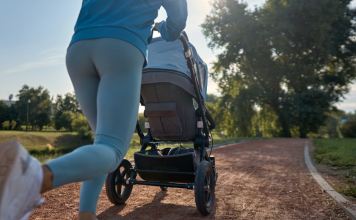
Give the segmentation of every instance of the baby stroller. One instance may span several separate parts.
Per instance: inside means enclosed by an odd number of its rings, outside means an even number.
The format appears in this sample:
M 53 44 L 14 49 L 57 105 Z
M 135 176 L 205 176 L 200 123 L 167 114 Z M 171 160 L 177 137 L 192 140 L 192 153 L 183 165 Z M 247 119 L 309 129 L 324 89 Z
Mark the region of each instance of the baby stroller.
M 115 205 L 123 204 L 128 199 L 135 184 L 158 186 L 164 191 L 169 187 L 183 188 L 195 190 L 195 199 L 197 208 L 202 215 L 207 215 L 213 210 L 215 194 L 215 187 L 218 175 L 215 165 L 215 157 L 205 151 L 211 144 L 209 132 L 215 127 L 215 123 L 204 104 L 206 98 L 208 73 L 207 66 L 199 56 L 194 47 L 188 40 L 187 36 L 184 31 L 179 41 L 166 42 L 161 38 L 154 38 L 148 47 L 148 65 L 143 71 L 141 89 L 141 105 L 145 106 L 144 116 L 149 120 L 145 123 L 148 133 L 144 135 L 137 121 L 136 130 L 140 138 L 141 150 L 134 154 L 135 167 L 133 168 L 130 162 L 124 159 L 117 169 L 108 175 L 105 186 L 108 198 Z M 158 150 L 157 145 L 163 143 L 194 143 L 194 148 L 187 149 L 182 147 Z M 136 180 L 137 174 L 145 181 Z

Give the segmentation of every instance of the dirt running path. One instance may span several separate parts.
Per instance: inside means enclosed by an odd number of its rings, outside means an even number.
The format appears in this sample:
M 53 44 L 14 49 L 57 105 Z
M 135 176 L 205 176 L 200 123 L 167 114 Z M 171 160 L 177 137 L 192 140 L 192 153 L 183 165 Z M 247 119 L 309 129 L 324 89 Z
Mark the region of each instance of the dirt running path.
M 304 162 L 303 152 L 305 140 L 293 139 L 282 139 L 280 140 L 269 140 L 249 142 L 215 150 L 214 154 L 217 159 L 217 166 L 219 174 L 219 179 L 216 188 L 216 204 L 213 213 L 206 217 L 202 217 L 195 208 L 194 191 L 190 190 L 169 188 L 167 192 L 162 192 L 159 187 L 139 186 L 134 186 L 133 192 L 125 205 L 119 206 L 113 206 L 106 197 L 104 188 L 98 204 L 98 220 L 109 219 L 167 219 L 171 220 L 180 219 L 186 220 L 191 219 L 348 219 L 346 213 L 322 191 L 310 174 Z M 80 184 L 71 184 L 45 194 L 46 203 L 34 212 L 30 219 L 74 219 L 77 215 Z

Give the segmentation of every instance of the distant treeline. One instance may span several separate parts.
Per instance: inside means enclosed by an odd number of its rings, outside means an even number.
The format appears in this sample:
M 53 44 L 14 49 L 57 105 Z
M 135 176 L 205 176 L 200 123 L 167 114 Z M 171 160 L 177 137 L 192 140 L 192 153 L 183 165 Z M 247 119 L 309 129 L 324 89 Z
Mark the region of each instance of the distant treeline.
M 93 139 L 93 135 L 86 119 L 83 114 L 78 102 L 74 94 L 68 93 L 63 96 L 58 94 L 55 102 L 50 97 L 49 91 L 41 86 L 37 88 L 31 87 L 24 85 L 16 96 L 18 99 L 15 103 L 10 106 L 8 106 L 4 103 L 0 101 L 0 125 L 3 130 L 24 130 L 23 126 L 25 126 L 27 122 L 27 116 L 28 118 L 28 129 L 32 131 L 38 130 L 42 131 L 45 126 L 52 127 L 56 130 L 77 131 L 82 140 L 87 140 L 89 141 Z
M 320 125 L 316 132 L 311 132 L 307 134 L 308 137 L 313 138 L 331 138 L 352 137 L 356 137 L 356 109 L 354 113 L 346 113 L 341 110 L 335 110 L 328 113 L 323 125 Z M 280 137 L 280 133 L 282 129 L 278 124 L 278 117 L 272 109 L 265 108 L 261 109 L 256 107 L 251 110 L 253 115 L 254 115 L 249 125 L 244 125 L 251 130 L 249 130 L 249 135 L 244 137 Z M 243 134 L 239 132 L 239 125 L 233 123 L 234 121 L 229 111 L 221 106 L 223 106 L 223 99 L 214 95 L 208 94 L 207 98 L 206 107 L 212 115 L 215 120 L 217 125 L 213 133 L 224 134 L 233 137 L 243 137 Z M 290 129 L 291 136 L 296 138 L 300 137 L 298 128 Z

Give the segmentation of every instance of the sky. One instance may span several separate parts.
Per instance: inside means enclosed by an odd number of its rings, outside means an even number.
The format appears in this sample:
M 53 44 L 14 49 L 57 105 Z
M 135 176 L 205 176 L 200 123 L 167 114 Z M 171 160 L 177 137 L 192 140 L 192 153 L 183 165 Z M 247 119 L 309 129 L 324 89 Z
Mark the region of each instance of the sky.
M 14 94 L 15 98 L 18 92 L 24 84 L 34 87 L 42 86 L 50 91 L 51 95 L 63 94 L 74 91 L 74 90 L 66 70 L 65 61 L 65 57 L 67 48 L 73 33 L 74 26 L 78 15 L 82 1 L 78 0 L 65 0 L 57 1 L 35 0 L 28 1 L 24 0 L 17 0 L 5 1 L 0 1 L 0 100 L 8 100 L 9 94 Z M 187 0 L 188 4 L 188 18 L 186 30 L 190 40 L 195 46 L 202 59 L 210 66 L 212 62 L 216 59 L 217 52 L 213 53 L 211 49 L 207 47 L 207 41 L 203 35 L 200 26 L 204 21 L 206 15 L 209 14 L 211 8 L 209 0 Z M 345 100 L 337 105 L 339 108 L 348 112 L 356 110 L 356 82 L 352 86 L 349 94 L 345 96 Z M 215 82 L 209 79 L 208 93 L 218 94 L 218 88 Z M 251 9 L 255 6 L 262 6 L 265 0 L 245 0 Z M 165 20 L 166 16 L 164 9 L 160 9 L 157 21 Z M 351 6 L 356 7 L 356 0 L 352 0 Z

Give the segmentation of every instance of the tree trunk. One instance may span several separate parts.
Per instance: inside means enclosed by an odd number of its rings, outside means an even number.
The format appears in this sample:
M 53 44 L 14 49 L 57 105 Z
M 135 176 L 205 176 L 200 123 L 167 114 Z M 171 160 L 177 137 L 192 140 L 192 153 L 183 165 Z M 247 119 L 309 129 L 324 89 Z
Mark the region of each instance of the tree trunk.
M 307 127 L 304 125 L 300 125 L 299 128 L 300 138 L 307 138 Z
M 282 131 L 280 132 L 280 136 L 283 137 L 291 137 L 291 135 L 290 131 L 289 126 L 284 116 L 278 107 L 275 108 L 273 107 L 276 112 L 276 114 L 277 114 L 280 125 L 282 127 Z

